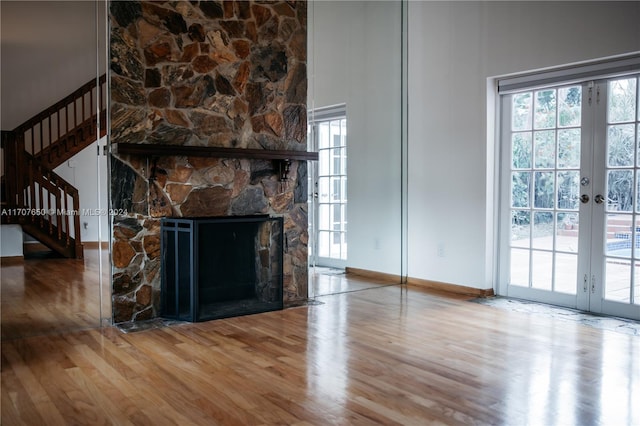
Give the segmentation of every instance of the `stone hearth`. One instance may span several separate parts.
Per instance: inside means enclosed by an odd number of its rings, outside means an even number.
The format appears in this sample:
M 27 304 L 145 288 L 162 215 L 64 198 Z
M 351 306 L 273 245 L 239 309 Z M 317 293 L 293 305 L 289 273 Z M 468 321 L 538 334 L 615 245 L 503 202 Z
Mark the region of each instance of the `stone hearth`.
M 306 151 L 306 3 L 297 1 L 258 2 L 238 1 L 166 1 L 111 2 L 111 144 L 128 143 Z M 228 216 L 264 214 L 283 218 L 286 250 L 283 258 L 284 306 L 299 303 L 307 298 L 307 249 L 306 161 L 293 161 L 287 181 L 281 182 L 276 162 L 268 160 L 174 156 L 147 156 L 119 155 L 111 156 L 111 200 L 113 209 L 127 210 L 127 215 L 113 217 L 113 317 L 115 323 L 152 319 L 160 314 L 160 219 L 164 217 Z

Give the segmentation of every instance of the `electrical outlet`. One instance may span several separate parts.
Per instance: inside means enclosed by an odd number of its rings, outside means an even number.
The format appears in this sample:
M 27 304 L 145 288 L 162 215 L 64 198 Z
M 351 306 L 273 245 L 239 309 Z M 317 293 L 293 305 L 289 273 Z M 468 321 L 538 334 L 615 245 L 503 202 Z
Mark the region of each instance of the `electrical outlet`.
M 379 238 L 375 237 L 377 238 L 374 238 L 374 248 L 375 250 L 379 250 L 380 248 L 380 242 Z
M 437 246 L 437 256 L 440 257 L 445 257 L 445 245 L 443 242 L 439 242 Z

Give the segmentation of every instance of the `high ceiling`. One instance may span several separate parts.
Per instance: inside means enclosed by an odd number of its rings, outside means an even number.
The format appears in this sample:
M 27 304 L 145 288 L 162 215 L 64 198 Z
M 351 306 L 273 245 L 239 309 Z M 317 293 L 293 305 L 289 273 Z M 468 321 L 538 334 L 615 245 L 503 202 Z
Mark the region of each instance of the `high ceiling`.
M 106 50 L 104 46 L 106 21 L 105 16 L 106 3 L 102 1 L 13 1 L 1 0 L 0 5 L 1 24 L 0 29 L 0 71 L 2 117 L 1 124 L 3 130 L 11 129 L 38 112 L 62 98 L 99 73 L 103 73 L 106 60 Z M 102 40 L 102 53 L 98 54 L 98 40 Z

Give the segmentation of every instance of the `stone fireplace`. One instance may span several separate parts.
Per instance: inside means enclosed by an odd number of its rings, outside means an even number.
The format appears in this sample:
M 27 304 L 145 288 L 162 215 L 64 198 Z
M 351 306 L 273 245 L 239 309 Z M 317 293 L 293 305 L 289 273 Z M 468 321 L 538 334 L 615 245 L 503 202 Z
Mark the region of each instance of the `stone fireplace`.
M 160 248 L 162 218 L 231 217 L 262 215 L 279 218 L 283 221 L 282 298 L 285 307 L 301 303 L 307 299 L 307 160 L 292 158 L 286 176 L 282 175 L 278 156 L 270 158 L 269 153 L 306 152 L 306 3 L 299 1 L 254 2 L 250 1 L 129 1 L 111 3 L 110 71 L 111 93 L 111 202 L 113 210 L 128 212 L 112 218 L 113 320 L 117 323 L 150 319 L 160 315 L 162 298 Z M 118 148 L 127 145 L 143 146 L 143 154 Z M 196 148 L 196 151 L 166 151 L 167 147 Z M 207 149 L 232 150 L 221 156 Z M 253 155 L 261 151 L 268 155 Z

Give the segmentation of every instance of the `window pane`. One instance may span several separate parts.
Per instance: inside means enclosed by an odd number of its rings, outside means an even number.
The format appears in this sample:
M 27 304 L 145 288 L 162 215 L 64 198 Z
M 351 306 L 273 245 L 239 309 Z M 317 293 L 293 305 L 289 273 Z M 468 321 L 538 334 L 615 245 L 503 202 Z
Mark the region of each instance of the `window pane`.
M 330 179 L 329 177 L 320 177 L 318 180 L 318 198 L 320 203 L 324 203 L 329 202 L 330 198 L 330 189 L 329 185 Z
M 566 129 L 558 131 L 558 168 L 579 168 L 580 166 L 581 129 Z
M 574 253 L 578 253 L 579 231 L 579 213 L 557 213 L 556 230 L 556 250 Z
M 554 89 L 545 90 L 536 92 L 535 101 L 535 105 L 534 126 L 536 129 L 551 128 L 555 127 L 556 121 L 556 93 Z
M 511 216 L 512 216 L 511 223 L 511 246 L 515 247 L 530 248 L 530 236 L 531 212 L 527 210 L 513 210 Z
M 634 124 L 627 124 L 625 125 L 608 126 L 607 149 L 608 163 L 608 167 L 633 166 L 634 164 L 635 153 L 634 151 L 635 143 Z
M 533 251 L 532 254 L 532 287 L 537 289 L 552 290 L 552 272 L 553 258 L 551 252 L 547 252 Z
M 577 288 L 577 267 L 578 259 L 577 255 L 561 253 L 557 253 L 555 256 L 555 291 L 571 294 L 576 294 Z
M 633 172 L 630 170 L 614 170 L 607 173 L 607 211 L 620 211 L 629 212 L 632 210 L 633 180 Z
M 327 230 L 331 229 L 330 226 L 330 205 L 326 204 L 321 204 L 319 207 L 319 215 L 318 220 L 319 224 L 318 225 L 320 230 Z
M 611 123 L 616 123 L 633 121 L 636 113 L 636 98 L 637 94 L 636 85 L 637 81 L 635 77 L 611 81 L 609 82 L 608 97 L 608 121 Z
M 330 168 L 331 162 L 330 155 L 330 150 L 324 149 L 319 150 L 319 176 L 326 176 L 330 174 Z
M 640 217 L 636 216 L 635 223 L 634 231 L 635 235 L 634 251 L 633 256 L 636 259 L 640 258 Z M 636 266 L 640 266 L 637 262 L 636 261 Z M 639 283 L 638 281 L 636 279 L 636 283 Z
M 341 223 L 342 219 L 341 212 L 341 205 L 339 204 L 333 204 L 332 206 L 331 204 L 332 214 L 332 230 L 337 231 L 341 230 Z
M 339 232 L 333 232 L 332 231 L 330 241 L 331 239 L 330 250 L 330 256 L 331 258 L 340 259 L 341 257 L 341 233 Z
M 630 258 L 632 254 L 631 245 L 632 247 L 632 216 L 623 214 L 608 214 L 606 217 L 606 255 L 626 258 Z
M 510 252 L 510 284 L 513 285 L 527 287 L 529 286 L 529 250 L 511 249 Z
M 342 191 L 342 197 L 343 197 L 341 201 L 346 203 L 347 201 L 347 179 L 346 177 L 342 177 L 341 179 Z
M 619 259 L 607 259 L 606 265 L 605 294 L 605 299 L 621 302 L 630 302 L 631 276 L 631 264 L 627 261 L 622 261 Z
M 580 188 L 579 179 L 579 171 L 564 171 L 557 174 L 558 188 L 557 205 L 559 209 L 566 209 L 577 210 L 579 206 L 579 192 Z
M 554 208 L 554 172 L 534 172 L 534 208 Z
M 558 90 L 558 113 L 559 127 L 580 126 L 581 122 L 581 99 L 582 95 L 581 86 L 574 86 L 572 87 L 562 88 Z
M 638 158 L 636 163 L 639 167 L 640 165 L 640 149 L 637 148 L 640 148 L 640 122 L 637 126 L 636 131 L 636 149 Z
M 342 229 L 345 233 L 345 241 L 346 241 L 347 221 L 347 207 L 346 203 L 341 205 L 342 209 L 342 216 L 343 220 L 342 225 Z
M 329 146 L 329 122 L 323 122 L 318 124 L 318 147 L 319 149 L 328 148 Z
M 331 180 L 332 188 L 333 188 L 332 195 L 332 200 L 333 202 L 337 202 L 341 201 L 341 196 L 342 198 L 341 191 L 341 183 L 340 178 L 333 178 L 332 176 Z
M 554 222 L 553 224 L 553 213 L 549 212 L 534 212 L 533 238 L 531 246 L 534 248 L 552 250 L 553 248 Z
M 321 257 L 329 257 L 330 253 L 330 240 L 329 242 L 330 232 L 319 231 L 318 234 L 318 255 Z
M 640 266 L 636 263 L 634 267 L 635 274 L 634 289 L 634 302 L 632 302 L 636 305 L 640 305 Z
M 330 122 L 330 146 L 333 147 L 341 146 L 342 145 L 342 141 L 340 121 L 339 120 L 335 120 Z
M 532 128 L 532 93 L 528 92 L 528 93 L 517 94 L 512 96 L 512 131 L 529 130 Z
M 530 199 L 529 201 L 530 193 L 530 188 L 531 172 L 512 172 L 512 196 L 511 207 L 518 207 L 522 208 L 530 206 Z
M 512 136 L 512 169 L 522 169 L 531 168 L 532 147 L 531 144 L 531 132 L 526 132 L 524 133 L 514 133 Z
M 555 131 L 538 131 L 534 133 L 534 149 L 535 161 L 534 168 L 553 168 L 555 165 Z

